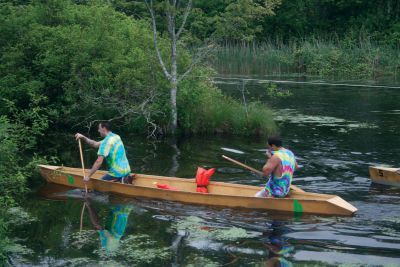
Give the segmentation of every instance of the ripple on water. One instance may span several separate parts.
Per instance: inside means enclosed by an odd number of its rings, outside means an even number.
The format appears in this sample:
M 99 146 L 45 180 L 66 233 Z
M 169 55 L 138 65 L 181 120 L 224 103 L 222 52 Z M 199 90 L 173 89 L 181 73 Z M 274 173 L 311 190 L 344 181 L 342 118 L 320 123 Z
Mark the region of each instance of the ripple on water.
M 397 266 L 400 264 L 400 260 L 397 258 L 361 254 L 347 253 L 337 252 L 315 251 L 310 251 L 300 250 L 295 252 L 293 258 L 298 261 L 305 261 L 311 259 L 314 261 L 327 263 L 330 264 L 361 264 L 369 266 L 380 266 L 384 263 L 389 266 L 390 265 Z

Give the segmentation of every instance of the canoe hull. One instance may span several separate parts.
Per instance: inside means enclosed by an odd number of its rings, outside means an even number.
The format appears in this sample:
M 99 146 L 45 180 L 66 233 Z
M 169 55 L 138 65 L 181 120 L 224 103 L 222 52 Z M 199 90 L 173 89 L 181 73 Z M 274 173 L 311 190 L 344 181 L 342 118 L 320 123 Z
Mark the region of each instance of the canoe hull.
M 109 192 L 132 197 L 141 197 L 164 200 L 174 201 L 192 204 L 237 208 L 254 209 L 302 214 L 314 214 L 334 216 L 351 216 L 358 210 L 338 196 L 301 192 L 292 193 L 290 197 L 282 198 L 254 198 L 254 193 L 261 189 L 259 187 L 226 183 L 214 182 L 210 183 L 209 188 L 210 194 L 197 193 L 194 179 L 186 179 L 147 175 L 137 175 L 134 185 L 129 185 L 107 181 L 103 181 L 98 178 L 104 173 L 100 171 L 87 184 L 88 188 L 94 190 L 104 192 Z M 79 188 L 84 188 L 84 184 L 79 169 L 41 165 L 41 174 L 48 182 L 58 184 Z M 160 189 L 153 185 L 154 181 L 160 184 L 166 184 L 183 190 L 181 191 L 166 190 Z
M 369 169 L 370 176 L 372 181 L 375 183 L 391 186 L 400 187 L 400 175 L 396 173 L 397 169 L 398 168 L 390 168 L 374 166 L 370 166 Z

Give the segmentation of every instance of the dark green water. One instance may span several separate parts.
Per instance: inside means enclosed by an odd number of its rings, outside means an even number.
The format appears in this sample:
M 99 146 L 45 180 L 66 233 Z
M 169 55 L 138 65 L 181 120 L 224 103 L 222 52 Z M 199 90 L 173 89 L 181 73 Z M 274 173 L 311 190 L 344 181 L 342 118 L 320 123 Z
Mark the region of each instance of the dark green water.
M 168 202 L 140 199 L 130 199 L 99 193 L 93 195 L 89 204 L 98 218 L 97 227 L 108 229 L 108 219 L 110 212 L 116 209 L 123 209 L 128 216 L 125 230 L 119 240 L 114 240 L 110 246 L 118 249 L 102 249 L 100 235 L 90 219 L 88 209 L 83 215 L 82 232 L 80 226 L 81 211 L 84 201 L 80 190 L 66 191 L 52 187 L 45 187 L 28 201 L 24 207 L 32 218 L 26 223 L 17 224 L 15 234 L 19 244 L 25 246 L 25 254 L 15 254 L 11 261 L 18 266 L 130 266 L 134 265 L 167 266 L 327 266 L 345 265 L 400 266 L 400 189 L 388 188 L 371 185 L 368 175 L 368 165 L 385 164 L 400 167 L 400 90 L 311 86 L 283 86 L 292 92 L 292 97 L 285 99 L 269 99 L 260 84 L 248 84 L 249 97 L 255 97 L 267 103 L 276 110 L 278 123 L 286 145 L 296 153 L 301 169 L 296 173 L 295 184 L 308 191 L 340 195 L 359 209 L 356 216 L 349 218 L 311 216 L 296 218 L 256 211 L 241 211 L 194 206 Z M 259 138 L 217 137 L 178 139 L 179 156 L 167 141 L 151 141 L 133 136 L 122 135 L 134 172 L 185 177 L 193 177 L 198 165 L 218 168 L 212 180 L 255 185 L 261 185 L 264 180 L 221 159 L 221 154 L 226 154 L 260 168 L 265 160 L 265 140 Z M 79 166 L 79 153 L 74 140 L 62 138 L 54 149 L 65 166 Z M 228 83 L 218 85 L 230 94 L 239 96 L 238 85 Z M 95 151 L 85 150 L 87 164 L 95 158 Z

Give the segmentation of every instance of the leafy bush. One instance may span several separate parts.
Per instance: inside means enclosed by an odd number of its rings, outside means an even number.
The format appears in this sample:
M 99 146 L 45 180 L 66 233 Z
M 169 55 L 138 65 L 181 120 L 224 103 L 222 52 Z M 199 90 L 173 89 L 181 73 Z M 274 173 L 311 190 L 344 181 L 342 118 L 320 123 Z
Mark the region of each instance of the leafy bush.
M 253 135 L 264 135 L 273 132 L 275 129 L 272 113 L 266 106 L 258 102 L 252 102 L 245 105 L 230 97 L 225 95 L 209 81 L 205 80 L 201 83 L 197 83 L 198 86 L 193 86 L 193 78 L 183 82 L 178 96 L 179 116 L 179 123 L 182 130 L 186 133 L 217 133 L 230 134 Z

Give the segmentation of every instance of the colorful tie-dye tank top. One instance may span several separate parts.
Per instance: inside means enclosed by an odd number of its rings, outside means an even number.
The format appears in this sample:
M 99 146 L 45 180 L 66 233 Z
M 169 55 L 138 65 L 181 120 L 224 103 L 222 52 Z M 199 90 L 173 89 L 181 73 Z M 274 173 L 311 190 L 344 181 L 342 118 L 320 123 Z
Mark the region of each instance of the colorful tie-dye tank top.
M 296 162 L 294 154 L 290 150 L 286 149 L 282 149 L 273 152 L 273 156 L 274 155 L 278 156 L 281 161 L 282 169 L 282 173 L 281 177 L 276 177 L 272 174 L 265 188 L 269 193 L 271 195 L 275 197 L 285 197 L 289 192 L 295 168 Z

